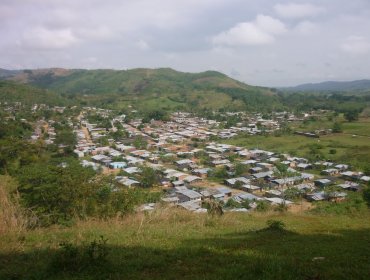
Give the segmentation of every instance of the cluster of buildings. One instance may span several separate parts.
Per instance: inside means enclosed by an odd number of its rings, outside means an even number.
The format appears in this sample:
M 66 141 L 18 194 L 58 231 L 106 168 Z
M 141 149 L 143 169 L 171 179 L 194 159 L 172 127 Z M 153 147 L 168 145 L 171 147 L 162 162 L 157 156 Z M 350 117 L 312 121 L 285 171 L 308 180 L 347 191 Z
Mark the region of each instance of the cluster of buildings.
M 116 171 L 116 180 L 124 187 L 136 187 L 141 185 L 140 176 L 143 166 L 153 168 L 160 178 L 159 185 L 165 191 L 162 201 L 191 211 L 202 212 L 206 211 L 202 206 L 202 202 L 207 199 L 222 201 L 225 205 L 230 198 L 237 203 L 249 201 L 251 209 L 255 208 L 260 201 L 265 201 L 271 204 L 293 204 L 296 197 L 300 197 L 309 201 L 332 200 L 337 201 L 346 197 L 348 191 L 359 191 L 363 183 L 369 182 L 370 178 L 360 172 L 352 171 L 349 165 L 326 162 L 310 162 L 306 159 L 259 149 L 248 149 L 241 147 L 213 142 L 209 139 L 211 135 L 219 136 L 226 130 L 218 129 L 220 122 L 190 116 L 186 113 L 175 113 L 169 121 L 153 121 L 149 124 L 144 124 L 139 120 L 135 120 L 125 123 L 123 116 L 112 119 L 112 129 L 100 129 L 81 118 L 81 126 L 76 131 L 78 142 L 75 151 L 84 166 L 90 166 L 96 170 Z M 102 146 L 97 143 L 95 133 L 106 136 L 112 131 L 117 120 L 129 136 L 119 140 L 109 139 L 109 145 Z M 129 141 L 140 135 L 147 140 L 146 148 L 137 148 Z M 286 170 L 283 174 L 277 167 L 286 165 Z M 241 207 L 232 211 L 251 211 Z M 152 209 L 155 205 L 145 205 L 145 209 Z M 294 189 L 295 197 L 291 196 Z

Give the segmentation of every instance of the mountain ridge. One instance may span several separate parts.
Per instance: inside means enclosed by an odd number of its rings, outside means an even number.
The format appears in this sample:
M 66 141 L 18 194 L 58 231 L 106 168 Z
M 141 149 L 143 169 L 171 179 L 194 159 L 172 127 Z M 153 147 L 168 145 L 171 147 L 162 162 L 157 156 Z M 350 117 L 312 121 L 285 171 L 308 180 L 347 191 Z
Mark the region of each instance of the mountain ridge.
M 300 91 L 304 92 L 315 91 L 339 91 L 343 92 L 348 91 L 353 91 L 370 90 L 370 79 L 359 79 L 361 80 L 343 81 L 327 81 L 316 83 L 306 83 L 291 87 L 287 87 L 279 88 L 286 91 Z

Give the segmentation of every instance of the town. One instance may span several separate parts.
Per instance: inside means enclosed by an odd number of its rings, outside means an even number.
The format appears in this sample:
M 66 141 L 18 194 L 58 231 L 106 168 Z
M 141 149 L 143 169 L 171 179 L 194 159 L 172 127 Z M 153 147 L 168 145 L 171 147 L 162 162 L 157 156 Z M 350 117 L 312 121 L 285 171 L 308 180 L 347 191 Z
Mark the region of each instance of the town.
M 49 107 L 44 104 L 36 104 L 30 109 L 33 115 L 42 110 L 54 112 L 58 118 L 45 120 L 45 117 L 33 120 L 21 119 L 33 127 L 33 132 L 29 140 L 33 142 L 42 141 L 47 145 L 54 144 L 60 133 L 63 137 L 57 141 L 59 151 L 70 149 L 83 167 L 91 168 L 99 175 L 113 177 L 115 182 L 111 188 L 154 188 L 162 192 L 160 201 L 141 205 L 137 210 L 150 211 L 161 205 L 176 206 L 196 213 L 208 211 L 205 202 L 212 200 L 222 205 L 224 211 L 234 211 L 243 212 L 258 211 L 274 207 L 278 209 L 296 209 L 307 210 L 312 208 L 312 202 L 323 201 L 339 202 L 346 199 L 348 193 L 360 191 L 364 185 L 370 182 L 370 177 L 361 172 L 352 169 L 350 165 L 342 162 L 321 161 L 309 161 L 308 159 L 261 149 L 257 147 L 243 147 L 221 143 L 225 139 L 229 139 L 241 134 L 248 135 L 273 134 L 283 129 L 290 122 L 300 122 L 314 114 L 321 112 L 307 112 L 298 117 L 288 112 L 274 113 L 270 119 L 264 118 L 261 114 L 225 113 L 225 116 L 238 116 L 240 122 L 236 122 L 235 126 L 225 127 L 225 122 L 199 117 L 187 112 L 176 112 L 171 114 L 169 120 L 157 120 L 151 119 L 144 123 L 140 117 L 128 119 L 125 114 L 116 114 L 111 110 L 88 107 L 81 108 Z M 13 113 L 26 109 L 20 102 L 13 104 L 1 104 L 9 115 L 4 120 L 11 119 Z M 307 133 L 307 137 L 318 137 L 322 130 L 317 132 Z M 66 137 L 66 128 L 70 130 L 70 136 Z M 74 146 L 70 148 L 66 140 L 72 138 L 69 144 Z M 69 115 L 66 119 L 59 119 L 63 115 Z M 63 130 L 55 129 L 63 124 Z M 130 112 L 137 113 L 132 107 Z

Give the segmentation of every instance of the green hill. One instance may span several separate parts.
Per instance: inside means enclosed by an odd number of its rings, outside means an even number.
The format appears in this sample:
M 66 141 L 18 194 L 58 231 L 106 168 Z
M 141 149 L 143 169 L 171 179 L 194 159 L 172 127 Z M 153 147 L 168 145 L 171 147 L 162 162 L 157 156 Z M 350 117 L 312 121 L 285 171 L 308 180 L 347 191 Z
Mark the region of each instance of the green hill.
M 215 110 L 226 108 L 233 110 L 268 110 L 281 106 L 276 95 L 270 89 L 248 85 L 230 78 L 222 73 L 211 71 L 199 73 L 187 73 L 179 72 L 169 68 L 153 69 L 109 70 L 82 70 L 76 69 L 72 70 L 53 68 L 54 69 L 27 70 L 13 75 L 11 79 L 23 83 L 27 83 L 67 95 L 72 95 L 89 102 L 106 104 L 116 107 L 121 107 L 131 103 L 144 108 L 177 109 L 185 108 L 194 109 L 210 109 Z
M 21 84 L 11 81 L 0 81 L 0 102 L 21 102 L 25 104 L 30 104 L 41 103 L 51 105 L 61 105 L 66 104 L 66 100 L 64 98 L 57 94 L 44 89 L 39 88 L 25 84 Z
M 288 91 L 305 92 L 334 92 L 332 91 L 339 92 L 352 92 L 357 91 L 361 92 L 370 90 L 370 80 L 366 79 L 361 80 L 349 81 L 327 81 L 319 83 L 311 83 L 303 84 L 293 87 L 284 88 L 282 89 Z

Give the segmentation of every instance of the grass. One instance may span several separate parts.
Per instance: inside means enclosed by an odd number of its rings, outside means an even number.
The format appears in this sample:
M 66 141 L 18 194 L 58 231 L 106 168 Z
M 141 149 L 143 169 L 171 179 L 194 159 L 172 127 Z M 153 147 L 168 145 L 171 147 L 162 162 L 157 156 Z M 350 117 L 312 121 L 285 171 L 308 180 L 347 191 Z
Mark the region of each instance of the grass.
M 221 141 L 224 143 L 251 148 L 257 148 L 264 149 L 281 153 L 287 153 L 294 155 L 305 157 L 309 157 L 311 153 L 310 150 L 310 146 L 314 144 L 318 144 L 322 147 L 319 151 L 323 155 L 325 159 L 343 163 L 347 163 L 352 165 L 356 168 L 362 169 L 369 162 L 370 154 L 370 141 L 368 137 L 357 136 L 353 137 L 352 135 L 341 133 L 323 136 L 318 139 L 297 135 L 285 135 L 277 137 L 272 135 L 268 136 L 248 136 L 242 135 L 229 140 L 225 140 Z M 335 148 L 335 155 L 329 152 Z
M 120 220 L 81 222 L 70 228 L 59 227 L 33 230 L 19 234 L 3 235 L 0 239 L 0 279 L 182 279 L 368 279 L 370 275 L 370 246 L 370 214 L 366 212 L 357 216 L 320 216 L 305 214 L 296 215 L 271 213 L 250 215 L 246 214 L 228 213 L 219 218 L 212 218 L 204 214 L 192 214 L 187 212 L 159 210 L 150 214 L 136 214 Z M 105 236 L 108 255 L 104 263 L 86 266 L 80 269 L 62 269 L 55 265 L 55 261 L 63 249 L 58 245 L 62 242 L 68 242 L 81 251 L 101 236 Z M 282 229 L 276 230 L 270 226 L 273 221 L 283 225 Z

